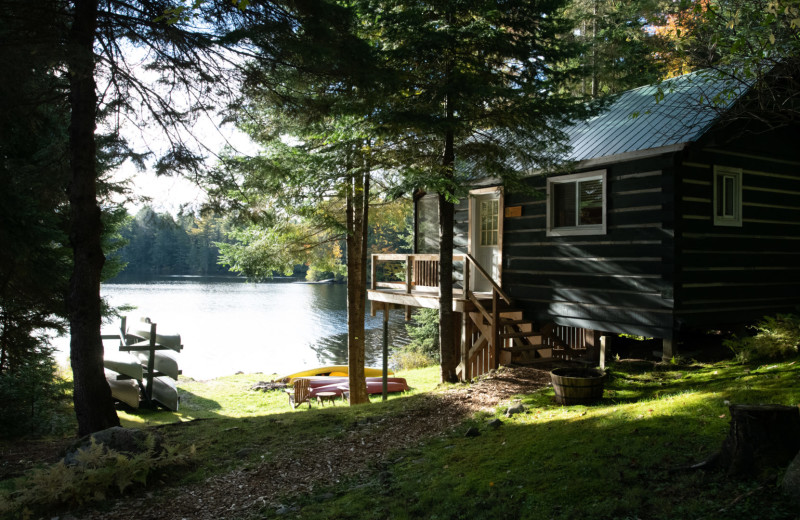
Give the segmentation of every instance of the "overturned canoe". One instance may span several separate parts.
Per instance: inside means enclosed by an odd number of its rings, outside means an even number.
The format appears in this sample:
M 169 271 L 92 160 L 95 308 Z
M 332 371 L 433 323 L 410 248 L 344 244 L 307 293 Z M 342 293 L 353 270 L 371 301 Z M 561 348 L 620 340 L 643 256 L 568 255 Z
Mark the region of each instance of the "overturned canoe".
M 324 376 L 339 377 L 347 377 L 349 373 L 349 369 L 348 365 L 334 365 L 314 368 L 301 371 L 274 379 L 274 380 L 288 383 L 292 383 L 296 379 L 302 377 Z M 381 368 L 365 367 L 365 376 L 370 377 L 379 377 L 383 375 L 383 371 Z M 391 375 L 395 373 L 389 370 L 388 374 Z
M 137 357 L 128 353 L 111 351 L 105 353 L 103 361 L 105 368 L 125 376 L 138 380 L 143 379 L 143 368 L 141 363 Z
M 106 378 L 111 390 L 112 396 L 115 400 L 123 403 L 133 408 L 139 408 L 140 396 L 139 385 L 135 380 L 129 379 L 118 380 L 117 377 L 118 374 L 109 370 L 105 370 Z
M 155 371 L 171 378 L 177 380 L 182 371 L 178 367 L 178 362 L 177 353 L 170 351 L 155 351 L 154 368 Z M 134 354 L 139 364 L 144 366 L 148 366 L 149 358 L 149 351 L 138 351 Z
M 320 386 L 312 387 L 309 394 L 313 399 L 318 393 L 325 392 L 333 393 L 338 396 L 341 396 L 343 392 L 349 392 L 349 383 L 345 381 L 344 383 L 338 382 Z M 407 391 L 409 388 L 404 378 L 390 378 L 387 382 L 387 392 L 391 393 Z M 383 392 L 383 382 L 380 380 L 376 381 L 367 379 L 367 394 L 379 394 Z
M 182 350 L 181 338 L 180 334 L 163 334 L 157 333 L 156 336 L 155 343 L 172 350 L 179 352 Z M 129 328 L 126 336 L 132 336 L 142 340 L 134 343 L 142 343 L 150 340 L 150 331 L 142 328 Z
M 151 381 L 153 382 L 152 395 L 152 401 L 156 402 L 161 405 L 173 411 L 177 411 L 179 406 L 179 400 L 177 387 L 175 381 L 168 377 L 156 377 Z M 148 391 L 146 387 L 144 391 Z
M 309 382 L 309 387 L 313 389 L 324 386 L 337 385 L 349 385 L 349 377 L 316 376 L 312 376 L 310 377 L 303 377 L 297 379 L 307 379 Z M 406 378 L 396 377 L 387 377 L 387 382 L 398 383 L 407 386 Z M 365 377 L 367 383 L 382 383 L 383 378 L 374 376 L 372 377 Z

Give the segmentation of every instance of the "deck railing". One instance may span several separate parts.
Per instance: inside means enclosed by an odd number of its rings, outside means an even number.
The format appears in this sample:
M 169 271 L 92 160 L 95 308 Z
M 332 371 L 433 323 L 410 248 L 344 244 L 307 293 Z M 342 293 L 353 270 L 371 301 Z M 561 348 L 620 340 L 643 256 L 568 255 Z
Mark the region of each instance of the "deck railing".
M 439 254 L 373 254 L 371 265 L 371 289 L 387 288 L 392 289 L 404 289 L 409 294 L 414 290 L 433 290 L 439 288 Z M 378 281 L 378 264 L 389 262 L 404 262 L 404 281 L 392 282 Z M 460 262 L 464 260 L 464 255 L 453 255 L 453 262 Z
M 471 308 L 464 321 L 463 337 L 468 339 L 461 347 L 459 370 L 462 378 L 470 379 L 497 367 L 499 360 L 498 356 L 501 349 L 509 349 L 524 336 L 528 344 L 517 345 L 522 350 L 527 346 L 531 349 L 551 347 L 553 357 L 568 359 L 581 356 L 598 343 L 596 338 L 588 342 L 587 330 L 581 328 L 561 326 L 550 323 L 533 330 L 533 322 L 517 318 L 507 318 L 513 313 L 522 314 L 519 310 L 513 308 L 512 300 L 486 270 L 470 254 L 457 254 L 453 256 L 453 263 L 462 263 L 461 289 L 458 294 L 460 299 L 469 300 Z M 410 294 L 414 291 L 439 292 L 439 254 L 372 254 L 371 289 L 390 289 Z M 378 280 L 378 264 L 388 262 L 403 262 L 404 281 L 388 282 Z M 476 285 L 488 288 L 477 293 L 471 289 Z M 481 278 L 485 279 L 487 283 L 473 284 Z M 501 323 L 501 317 L 505 313 L 507 323 Z M 524 330 L 519 328 L 522 321 L 528 328 Z M 537 337 L 536 343 L 530 344 L 531 337 Z M 407 308 L 407 316 L 411 316 Z

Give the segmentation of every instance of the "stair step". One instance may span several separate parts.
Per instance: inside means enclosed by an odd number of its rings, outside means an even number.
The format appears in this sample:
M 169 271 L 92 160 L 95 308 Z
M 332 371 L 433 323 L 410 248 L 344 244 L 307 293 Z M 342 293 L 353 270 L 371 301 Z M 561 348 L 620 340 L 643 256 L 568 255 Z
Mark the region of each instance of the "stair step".
M 524 331 L 522 332 L 500 333 L 499 335 L 501 339 L 516 338 L 520 338 L 540 336 L 542 335 L 537 331 Z
M 531 320 L 521 319 L 517 319 L 501 318 L 499 322 L 503 325 L 519 325 L 526 324 L 533 325 L 533 322 Z
M 498 309 L 502 312 L 508 312 L 515 311 L 513 312 L 521 311 L 521 309 L 514 307 L 510 307 L 505 301 L 499 300 L 498 303 Z M 492 305 L 492 299 L 481 299 L 477 301 L 479 301 L 485 308 L 490 309 Z
M 507 347 L 501 347 L 500 350 L 514 353 L 515 352 L 536 351 L 540 350 L 551 349 L 553 346 L 545 345 L 525 345 L 523 346 L 518 346 L 509 348 Z

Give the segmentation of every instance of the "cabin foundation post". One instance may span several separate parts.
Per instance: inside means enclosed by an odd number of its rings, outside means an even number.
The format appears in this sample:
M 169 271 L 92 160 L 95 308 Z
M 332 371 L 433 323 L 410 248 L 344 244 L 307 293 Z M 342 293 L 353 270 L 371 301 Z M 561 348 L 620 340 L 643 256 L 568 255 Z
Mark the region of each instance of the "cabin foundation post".
M 675 354 L 676 354 L 674 342 L 675 334 L 671 333 L 663 338 L 662 339 L 662 361 L 667 362 L 674 358 Z
M 599 368 L 603 371 L 605 368 L 606 358 L 606 354 L 607 350 L 611 344 L 612 336 L 604 334 L 600 337 L 599 360 Z

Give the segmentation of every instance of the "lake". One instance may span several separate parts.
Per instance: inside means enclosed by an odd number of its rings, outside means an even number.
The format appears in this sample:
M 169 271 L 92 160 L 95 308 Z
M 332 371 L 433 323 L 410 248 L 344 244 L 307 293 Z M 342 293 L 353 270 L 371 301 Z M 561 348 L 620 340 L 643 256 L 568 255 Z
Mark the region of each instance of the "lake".
M 158 325 L 159 333 L 180 333 L 184 348 L 180 354 L 180 366 L 185 376 L 197 379 L 207 379 L 237 373 L 288 373 L 320 365 L 347 364 L 347 333 L 346 284 L 250 283 L 229 278 L 171 277 L 147 282 L 102 284 L 101 294 L 113 306 L 128 304 L 136 306 L 136 310 L 128 313 L 129 320 L 147 316 Z M 382 313 L 375 317 L 366 316 L 366 358 L 368 366 L 382 366 Z M 404 345 L 408 342 L 401 309 L 390 312 L 389 347 Z M 68 351 L 68 338 L 60 338 L 55 342 L 64 360 Z M 117 322 L 105 327 L 103 333 L 115 333 L 119 326 Z M 106 349 L 114 348 L 114 341 L 106 343 Z

